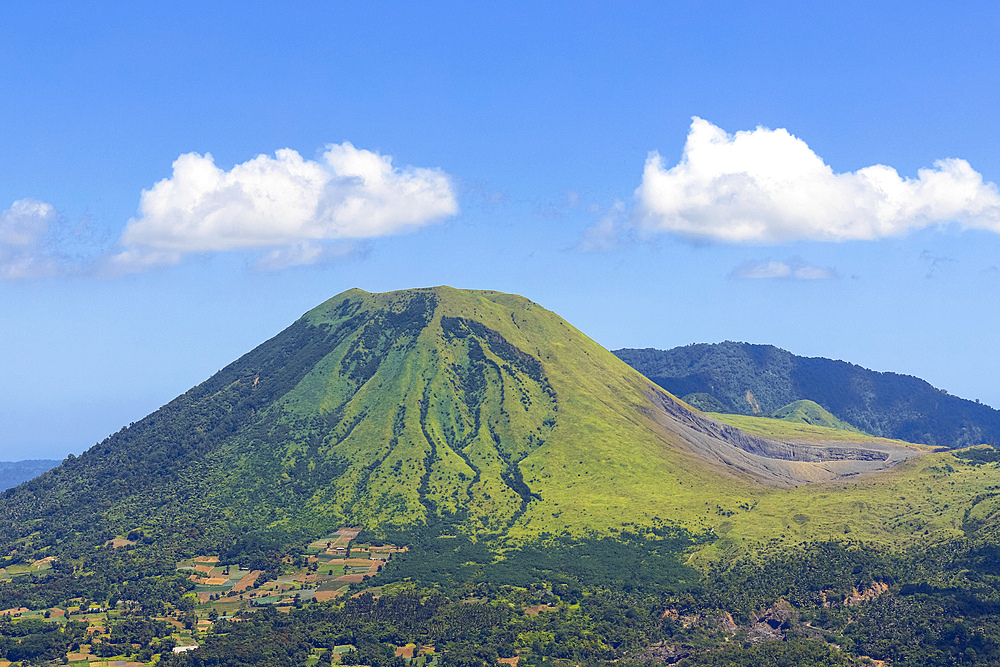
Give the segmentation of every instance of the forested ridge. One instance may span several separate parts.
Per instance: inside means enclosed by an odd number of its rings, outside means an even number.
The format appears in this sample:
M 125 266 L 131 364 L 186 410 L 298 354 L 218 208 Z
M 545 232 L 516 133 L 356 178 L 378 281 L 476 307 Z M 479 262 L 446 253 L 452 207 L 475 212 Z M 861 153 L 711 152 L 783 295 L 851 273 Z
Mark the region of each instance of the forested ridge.
M 978 402 L 953 396 L 916 377 L 889 372 L 872 371 L 844 361 L 798 356 L 776 347 L 728 341 L 716 344 L 695 344 L 668 350 L 646 349 L 620 349 L 613 353 L 663 388 L 679 397 L 697 395 L 695 400 L 706 404 L 705 395 L 712 398 L 707 410 L 749 415 L 767 415 L 795 401 L 811 399 L 840 419 L 872 435 L 938 446 L 961 447 L 978 444 L 1000 444 L 1000 411 Z

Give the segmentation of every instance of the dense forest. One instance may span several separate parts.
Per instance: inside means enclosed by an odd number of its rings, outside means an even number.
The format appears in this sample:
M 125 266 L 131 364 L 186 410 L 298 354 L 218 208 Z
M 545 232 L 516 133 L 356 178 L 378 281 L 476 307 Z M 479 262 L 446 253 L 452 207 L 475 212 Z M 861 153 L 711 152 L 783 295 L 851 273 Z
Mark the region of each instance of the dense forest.
M 872 371 L 850 363 L 822 358 L 801 357 L 776 347 L 735 342 L 696 344 L 670 350 L 642 349 L 622 349 L 614 352 L 618 357 L 679 398 L 696 394 L 694 402 L 713 411 L 765 416 L 795 401 L 806 399 L 814 401 L 838 418 L 864 431 L 874 435 L 939 446 L 960 447 L 978 444 L 1000 444 L 1000 412 L 979 402 L 956 397 L 915 377 L 893 373 Z
M 698 571 L 684 564 L 688 549 L 707 540 L 663 523 L 655 529 L 598 536 L 548 535 L 521 545 L 484 544 L 449 532 L 455 526 L 442 524 L 393 536 L 411 547 L 391 560 L 376 581 L 351 584 L 358 593 L 328 602 L 297 601 L 289 608 L 247 605 L 233 617 L 221 617 L 205 604 L 196 613 L 189 579 L 174 569 L 171 556 L 139 535 L 128 549 L 105 547 L 79 554 L 46 575 L 27 575 L 0 584 L 0 607 L 56 608 L 90 604 L 101 609 L 130 608 L 107 621 L 107 638 L 93 645 L 94 655 L 120 656 L 167 665 L 320 665 L 332 663 L 402 666 L 395 649 L 406 644 L 431 647 L 441 667 L 498 665 L 498 659 L 520 656 L 520 666 L 617 665 L 859 665 L 863 656 L 897 665 L 993 665 L 1000 662 L 1000 554 L 991 535 L 980 535 L 972 525 L 966 537 L 927 547 L 893 550 L 858 542 L 827 542 L 766 547 Z M 31 664 L 58 663 L 79 644 L 93 640 L 83 623 L 71 620 L 61 625 L 37 619 L 0 620 L 0 658 Z M 198 651 L 175 654 L 165 613 L 191 627 L 207 617 L 212 623 Z M 287 552 L 271 554 L 272 577 L 290 566 Z M 978 450 L 968 458 L 972 465 L 995 465 L 990 450 Z M 334 647 L 350 647 L 335 657 Z
M 547 581 L 543 577 L 523 586 L 498 585 L 475 576 L 443 586 L 414 582 L 376 600 L 366 596 L 332 605 L 307 605 L 286 615 L 260 611 L 246 624 L 218 626 L 202 652 L 171 658 L 178 665 L 256 665 L 266 655 L 287 655 L 291 665 L 314 649 L 350 643 L 362 654 L 344 664 L 396 665 L 388 646 L 412 643 L 437 646 L 444 665 L 493 665 L 498 657 L 522 656 L 523 664 L 531 665 L 562 658 L 579 664 L 677 662 L 683 665 L 848 665 L 863 655 L 897 665 L 995 665 L 1000 659 L 1000 613 L 996 549 L 967 539 L 923 552 L 885 553 L 863 544 L 817 544 L 793 551 L 784 550 L 711 570 L 692 586 L 667 591 L 661 583 L 639 580 L 627 590 L 599 579 L 564 574 Z M 561 569 L 573 570 L 569 559 Z

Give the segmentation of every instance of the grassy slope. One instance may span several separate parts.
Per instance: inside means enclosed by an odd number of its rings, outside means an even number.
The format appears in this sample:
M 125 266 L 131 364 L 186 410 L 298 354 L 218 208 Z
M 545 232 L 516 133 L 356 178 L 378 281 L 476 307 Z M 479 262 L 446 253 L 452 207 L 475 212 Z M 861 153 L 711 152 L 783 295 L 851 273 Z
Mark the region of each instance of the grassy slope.
M 810 484 L 791 489 L 776 489 L 759 495 L 749 507 L 742 507 L 731 517 L 721 517 L 712 524 L 711 530 L 719 539 L 702 549 L 696 560 L 702 561 L 758 550 L 761 546 L 831 540 L 858 540 L 893 548 L 901 548 L 916 542 L 931 543 L 964 534 L 966 510 L 990 526 L 996 504 L 991 498 L 979 499 L 1000 489 L 1000 467 L 995 464 L 974 466 L 948 452 L 935 453 L 931 447 L 874 437 L 859 432 L 785 421 L 781 419 L 724 414 L 710 414 L 714 418 L 754 434 L 777 439 L 817 442 L 879 442 L 913 447 L 926 453 L 884 472 L 863 474 L 824 484 Z
M 961 535 L 967 526 L 966 515 L 983 522 L 987 531 L 992 528 L 998 506 L 993 496 L 1000 487 L 1000 469 L 996 464 L 977 466 L 967 464 L 949 452 L 929 454 L 904 462 L 890 472 L 847 478 L 837 483 L 805 486 L 766 494 L 751 510 L 739 513 L 715 525 L 714 532 L 721 538 L 704 551 L 701 557 L 714 558 L 728 553 L 757 549 L 763 542 L 793 544 L 805 541 L 840 540 L 859 540 L 893 548 L 903 547 L 915 543 L 928 544 Z
M 601 529 L 633 521 L 642 523 L 656 517 L 683 522 L 697 528 L 706 525 L 703 516 L 719 502 L 731 503 L 747 496 L 748 487 L 743 481 L 713 473 L 699 460 L 671 446 L 670 434 L 660 431 L 636 409 L 651 383 L 555 314 L 531 304 L 533 319 L 519 319 L 525 335 L 525 344 L 535 348 L 561 401 L 558 422 L 544 445 L 522 462 L 525 481 L 534 489 L 540 490 L 545 502 L 533 505 L 513 534 L 528 534 L 546 531 Z

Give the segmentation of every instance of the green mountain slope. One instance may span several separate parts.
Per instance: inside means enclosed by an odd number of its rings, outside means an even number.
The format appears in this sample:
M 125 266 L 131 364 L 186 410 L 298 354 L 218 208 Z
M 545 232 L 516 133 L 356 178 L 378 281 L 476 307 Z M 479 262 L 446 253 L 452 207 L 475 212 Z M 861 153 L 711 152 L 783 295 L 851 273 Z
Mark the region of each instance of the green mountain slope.
M 976 402 L 955 397 L 915 377 L 874 371 L 841 361 L 796 356 L 775 346 L 728 342 L 714 344 L 698 344 L 666 350 L 644 349 L 622 349 L 614 353 L 662 387 L 686 400 L 689 395 L 700 406 L 712 399 L 712 411 L 749 415 L 766 415 L 794 401 L 813 400 L 839 419 L 876 436 L 941 446 L 961 447 L 984 443 L 1000 445 L 1000 411 Z

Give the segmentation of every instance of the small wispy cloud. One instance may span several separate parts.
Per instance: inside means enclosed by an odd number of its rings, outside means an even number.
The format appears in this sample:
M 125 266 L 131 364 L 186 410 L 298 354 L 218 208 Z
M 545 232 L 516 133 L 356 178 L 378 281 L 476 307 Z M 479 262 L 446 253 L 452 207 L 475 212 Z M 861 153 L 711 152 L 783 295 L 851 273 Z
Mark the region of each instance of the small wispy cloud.
M 768 259 L 762 260 L 751 260 L 735 268 L 728 276 L 732 279 L 774 279 L 797 280 L 825 280 L 838 278 L 835 268 L 810 265 L 800 258 L 795 257 L 785 261 Z
M 557 199 L 536 203 L 533 213 L 536 217 L 554 219 L 561 218 L 569 212 L 579 208 L 581 204 L 581 197 L 580 193 L 574 190 L 567 190 Z
M 995 183 L 988 182 L 963 159 L 937 160 L 932 168 L 918 170 L 917 178 L 903 178 L 890 166 L 874 165 L 851 172 L 836 173 L 807 144 L 784 129 L 759 128 L 730 134 L 704 119 L 694 117 L 679 164 L 668 168 L 657 151 L 649 154 L 635 198 L 634 224 L 645 234 L 668 233 L 690 239 L 729 243 L 764 244 L 800 240 L 830 241 L 869 240 L 902 235 L 934 225 L 955 222 L 967 228 L 980 228 L 1000 233 L 1000 194 Z
M 129 220 L 119 242 L 121 249 L 111 260 L 111 267 L 119 271 L 140 271 L 156 266 L 179 263 L 187 254 L 259 249 L 258 266 L 264 269 L 319 262 L 342 251 L 326 247 L 330 241 L 366 239 L 406 232 L 432 223 L 459 212 L 450 177 L 438 168 L 394 167 L 391 158 L 346 143 L 328 145 L 320 160 L 307 160 L 291 149 L 278 150 L 273 156 L 260 155 L 227 171 L 216 166 L 211 154 L 186 153 L 173 162 L 173 174 L 141 193 L 138 217 Z
M 582 237 L 577 245 L 577 249 L 586 252 L 610 251 L 620 247 L 622 240 L 622 228 L 627 214 L 624 202 L 617 201 L 603 212 L 597 222 L 585 230 Z
M 362 242 L 354 241 L 342 241 L 334 243 L 314 243 L 308 242 L 278 247 L 262 253 L 257 258 L 252 265 L 253 269 L 266 272 L 277 271 L 297 266 L 311 265 L 341 259 L 364 257 L 368 251 L 368 246 Z
M 29 198 L 15 201 L 9 208 L 0 212 L 0 279 L 9 280 L 35 278 L 53 275 L 60 272 L 62 265 L 59 256 L 55 253 L 51 236 L 53 226 L 61 220 L 52 204 Z

